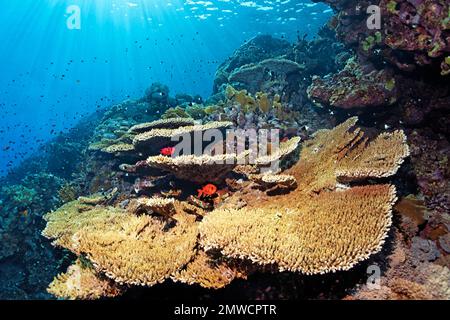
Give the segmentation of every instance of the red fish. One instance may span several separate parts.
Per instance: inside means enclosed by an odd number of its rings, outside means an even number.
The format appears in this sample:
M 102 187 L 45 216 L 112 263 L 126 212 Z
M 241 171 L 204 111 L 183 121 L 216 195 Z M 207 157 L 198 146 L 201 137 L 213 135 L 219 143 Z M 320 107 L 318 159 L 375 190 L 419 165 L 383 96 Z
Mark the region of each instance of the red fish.
M 175 147 L 165 147 L 160 150 L 160 154 L 166 156 L 171 156 L 173 155 L 175 151 Z
M 209 197 L 215 195 L 217 191 L 217 187 L 215 185 L 211 184 L 206 184 L 202 189 L 198 189 L 198 196 L 199 198 L 204 197 Z

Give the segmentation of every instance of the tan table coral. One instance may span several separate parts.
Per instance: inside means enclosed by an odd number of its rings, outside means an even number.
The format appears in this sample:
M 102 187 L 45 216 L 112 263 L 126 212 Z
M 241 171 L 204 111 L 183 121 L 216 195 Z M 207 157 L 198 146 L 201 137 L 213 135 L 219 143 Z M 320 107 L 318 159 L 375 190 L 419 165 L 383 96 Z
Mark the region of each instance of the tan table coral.
M 188 263 L 195 254 L 198 231 L 194 216 L 179 212 L 172 217 L 177 221 L 176 226 L 166 230 L 165 222 L 147 215 L 137 216 L 116 208 L 99 206 L 93 207 L 81 205 L 76 201 L 63 206 L 58 210 L 44 216 L 48 223 L 42 235 L 55 240 L 54 244 L 64 247 L 79 255 L 84 253 L 93 264 L 96 270 L 105 274 L 110 278 L 119 283 L 149 286 L 163 281 L 173 273 Z
M 391 209 L 396 198 L 395 187 L 389 184 L 362 184 L 363 179 L 386 177 L 395 173 L 409 151 L 401 131 L 381 135 L 369 143 L 361 130 L 355 128 L 357 118 L 352 118 L 332 130 L 322 130 L 310 141 L 303 144 L 300 161 L 281 175 L 260 176 L 260 181 L 270 184 L 280 182 L 289 184 L 291 193 L 280 195 L 269 195 L 251 188 L 251 184 L 245 184 L 214 211 L 200 214 L 185 202 L 161 198 L 141 198 L 131 201 L 126 209 L 110 206 L 103 202 L 80 200 L 71 202 L 44 217 L 48 223 L 42 235 L 53 240 L 53 244 L 63 247 L 88 260 L 91 267 L 82 269 L 77 262 L 67 273 L 56 278 L 48 290 L 59 297 L 87 299 L 118 294 L 115 288 L 125 289 L 132 285 L 152 286 L 168 279 L 215 289 L 224 287 L 236 278 L 244 278 L 259 265 L 262 270 L 286 270 L 313 274 L 347 270 L 380 250 L 391 224 Z M 156 157 L 159 162 L 179 176 L 194 181 L 220 175 L 222 171 L 213 170 L 199 157 L 187 160 L 183 158 Z M 82 289 L 73 282 L 74 277 L 86 284 Z M 360 186 L 344 185 L 357 180 Z M 91 287 L 91 283 L 98 284 L 98 291 Z M 236 209 L 236 203 L 244 203 Z M 187 167 L 194 170 L 188 174 Z
M 213 156 L 205 155 L 199 156 L 191 155 L 187 155 L 176 157 L 157 156 L 148 158 L 147 163 L 150 167 L 164 170 L 174 174 L 177 178 L 191 181 L 199 183 L 206 183 L 219 182 L 240 163 L 245 163 L 243 159 L 247 156 L 247 152 L 238 156 L 233 154 L 227 155 L 226 154 Z
M 175 129 L 155 129 L 136 135 L 133 140 L 133 144 L 137 150 L 143 150 L 150 154 L 149 150 L 158 153 L 160 149 L 168 146 L 172 146 L 178 143 L 177 140 L 172 140 L 178 137 L 182 137 L 185 135 L 189 135 L 193 136 L 197 133 L 202 133 L 208 130 L 224 130 L 231 127 L 234 123 L 230 122 L 210 122 L 210 123 L 203 125 L 186 126 Z
M 147 132 L 154 129 L 174 129 L 187 126 L 191 126 L 195 125 L 194 119 L 190 118 L 170 118 L 168 119 L 164 119 L 151 122 L 139 124 L 134 126 L 129 129 L 129 132 L 136 133 L 142 133 Z
M 234 279 L 239 278 L 247 279 L 248 267 L 233 263 L 228 264 L 223 258 L 221 261 L 215 261 L 203 251 L 199 251 L 192 261 L 184 268 L 173 275 L 172 280 L 192 285 L 195 284 L 200 284 L 203 288 L 219 289 L 224 287 L 231 283 Z
M 287 172 L 298 180 L 298 189 L 285 196 L 247 198 L 247 207 L 239 210 L 227 209 L 218 209 L 206 216 L 201 225 L 201 243 L 206 250 L 218 249 L 227 257 L 249 259 L 262 265 L 275 264 L 282 270 L 297 271 L 309 274 L 325 273 L 340 270 L 347 270 L 380 250 L 391 224 L 391 211 L 396 198 L 395 188 L 389 184 L 351 187 L 344 191 L 338 190 L 339 186 L 338 176 L 359 177 L 384 177 L 395 173 L 399 165 L 408 154 L 408 149 L 402 131 L 383 135 L 367 145 L 360 131 L 354 129 L 357 118 L 352 118 L 343 124 L 332 130 L 325 130 L 318 133 L 315 138 L 304 146 L 299 162 Z M 377 170 L 369 170 L 372 166 Z M 344 166 L 347 171 L 340 170 Z M 353 162 L 353 167 L 347 164 Z
M 112 280 L 101 277 L 91 268 L 83 264 L 79 258 L 74 264 L 69 267 L 66 273 L 58 275 L 50 285 L 49 284 L 48 292 L 58 297 L 73 300 L 77 299 L 90 300 L 98 299 L 104 297 L 108 297 L 110 298 L 118 296 L 123 293 L 123 289 L 118 286 Z

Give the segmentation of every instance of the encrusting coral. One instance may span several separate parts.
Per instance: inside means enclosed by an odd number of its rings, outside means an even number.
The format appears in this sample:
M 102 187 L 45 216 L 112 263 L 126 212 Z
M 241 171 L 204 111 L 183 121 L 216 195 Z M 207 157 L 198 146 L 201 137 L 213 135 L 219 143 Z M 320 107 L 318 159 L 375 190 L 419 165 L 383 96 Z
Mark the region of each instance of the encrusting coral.
M 313 76 L 312 83 L 307 91 L 308 97 L 318 105 L 324 105 L 338 108 L 347 109 L 369 107 L 379 107 L 394 104 L 397 100 L 397 94 L 395 78 L 386 70 L 365 72 L 355 58 L 350 58 L 344 69 L 335 75 L 329 75 L 322 78 Z
M 279 186 L 288 188 L 287 192 L 262 192 L 252 183 L 235 183 L 236 190 L 215 208 L 202 209 L 187 201 L 160 196 L 131 198 L 124 202 L 111 197 L 98 201 L 80 199 L 66 204 L 59 209 L 46 215 L 47 226 L 42 234 L 53 240 L 53 244 L 68 249 L 77 255 L 88 259 L 93 268 L 83 270 L 83 276 L 90 281 L 112 281 L 123 289 L 133 285 L 152 286 L 167 279 L 214 289 L 222 288 L 236 278 L 245 278 L 254 271 L 283 270 L 313 274 L 347 270 L 380 250 L 391 224 L 391 210 L 396 197 L 395 187 L 389 184 L 380 184 L 353 186 L 341 184 L 340 177 L 349 177 L 348 181 L 371 177 L 384 177 L 394 174 L 408 151 L 401 133 L 384 134 L 368 143 L 360 129 L 355 128 L 356 118 L 352 118 L 332 130 L 322 130 L 310 141 L 303 144 L 299 162 L 281 174 L 274 172 L 244 177 L 270 188 Z M 208 156 L 150 157 L 145 165 L 159 165 L 179 178 L 197 182 L 224 177 L 224 171 L 208 167 L 208 161 L 215 157 L 225 160 L 226 155 Z M 73 266 L 66 276 L 59 276 L 48 290 L 60 298 L 97 298 L 101 293 L 89 291 L 64 291 L 69 280 L 82 269 Z M 299 140 L 295 138 L 285 142 L 284 151 L 273 153 L 274 159 L 280 159 L 298 149 Z M 111 292 L 107 282 L 101 282 L 106 296 Z M 353 161 L 355 171 L 348 169 Z M 226 172 L 237 168 L 233 164 Z M 367 171 L 371 164 L 376 170 Z

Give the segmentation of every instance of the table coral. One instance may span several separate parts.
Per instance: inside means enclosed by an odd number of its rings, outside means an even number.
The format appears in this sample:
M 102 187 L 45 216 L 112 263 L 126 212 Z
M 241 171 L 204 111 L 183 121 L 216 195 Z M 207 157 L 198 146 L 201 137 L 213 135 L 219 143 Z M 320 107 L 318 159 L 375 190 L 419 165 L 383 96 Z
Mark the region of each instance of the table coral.
M 224 130 L 232 126 L 232 123 L 224 121 L 225 122 L 211 122 L 204 125 L 198 125 L 176 128 L 178 129 L 153 129 L 149 131 L 136 135 L 133 140 L 133 144 L 136 150 L 146 150 L 147 153 L 151 151 L 148 150 L 157 150 L 157 152 L 162 148 L 166 147 L 170 145 L 174 145 L 178 142 L 172 138 L 181 137 L 184 135 L 193 135 L 196 133 L 201 133 L 206 131 L 215 129 L 220 130 Z
M 222 181 L 226 175 L 232 171 L 238 164 L 245 161 L 246 153 L 241 155 L 229 154 L 211 156 L 207 155 L 198 156 L 192 155 L 185 155 L 177 157 L 155 156 L 147 159 L 147 165 L 151 167 L 161 169 L 174 174 L 178 178 L 199 183 L 218 182 Z
M 138 133 L 142 133 L 147 132 L 153 129 L 175 129 L 180 127 L 189 126 L 193 126 L 195 123 L 194 119 L 190 118 L 171 118 L 167 119 L 162 119 L 147 123 L 143 123 L 133 126 L 128 130 L 131 132 Z
M 232 262 L 228 264 L 224 258 L 215 260 L 208 255 L 203 251 L 199 251 L 192 261 L 184 268 L 174 274 L 172 277 L 173 281 L 189 284 L 189 285 L 198 284 L 205 288 L 212 289 L 219 289 L 224 287 L 231 283 L 234 279 L 239 278 L 247 279 L 248 268 L 242 268 L 237 264 Z
M 150 286 L 163 281 L 180 268 L 189 262 L 195 253 L 194 249 L 197 241 L 197 228 L 194 217 L 181 212 L 172 217 L 178 222 L 168 230 L 165 221 L 146 215 L 136 216 L 117 208 L 107 207 L 92 207 L 81 205 L 77 202 L 72 202 L 55 211 L 44 216 L 48 223 L 43 235 L 54 240 L 54 244 L 70 250 L 79 255 L 83 254 L 87 256 L 97 271 L 101 272 L 118 283 Z
M 224 255 L 236 258 L 246 258 L 263 265 L 276 264 L 280 270 L 300 271 L 307 274 L 323 273 L 340 270 L 348 270 L 358 262 L 366 259 L 372 254 L 380 250 L 391 224 L 391 210 L 396 199 L 394 186 L 388 185 L 370 185 L 355 187 L 347 187 L 345 191 L 337 190 L 339 186 L 337 172 L 340 163 L 352 159 L 357 163 L 351 154 L 359 149 L 360 156 L 367 159 L 365 153 L 370 154 L 379 148 L 371 147 L 349 148 L 360 132 L 354 128 L 357 118 L 352 118 L 333 130 L 322 131 L 302 149 L 300 160 L 288 173 L 293 175 L 298 181 L 298 188 L 290 194 L 263 200 L 259 197 L 256 201 L 248 198 L 248 206 L 240 210 L 230 209 L 218 209 L 209 214 L 201 224 L 202 245 L 207 249 L 219 249 Z M 407 156 L 407 148 L 404 139 L 397 139 L 395 135 L 387 135 L 373 141 L 373 145 L 387 145 L 398 151 L 387 154 L 378 153 L 378 157 L 372 157 L 374 168 L 378 167 L 377 160 L 381 155 L 386 161 L 386 166 L 380 167 L 372 177 L 381 177 L 394 174 L 403 158 Z M 359 171 L 356 164 L 355 172 Z M 355 238 L 355 234 L 361 235 Z
M 342 176 L 354 179 L 383 177 L 394 174 L 402 160 L 407 154 L 407 148 L 400 132 L 384 134 L 368 143 L 361 130 L 355 127 L 357 119 L 352 118 L 332 130 L 321 130 L 312 141 L 305 142 L 301 151 L 300 161 L 281 175 L 262 178 L 267 183 L 289 183 L 290 193 L 268 195 L 252 188 L 252 183 L 235 184 L 237 188 L 213 211 L 199 209 L 186 201 L 159 197 L 131 197 L 124 201 L 122 196 L 108 198 L 99 202 L 80 199 L 69 203 L 44 217 L 48 224 L 42 234 L 53 240 L 53 244 L 67 249 L 79 256 L 87 258 L 92 269 L 69 268 L 69 272 L 56 278 L 49 291 L 58 296 L 68 298 L 96 298 L 103 294 L 88 287 L 90 282 L 100 281 L 105 297 L 114 292 L 115 285 L 127 287 L 135 285 L 152 286 L 168 279 L 215 289 L 224 287 L 236 278 L 245 278 L 255 270 L 266 271 L 286 270 L 308 274 L 325 273 L 340 270 L 347 270 L 380 250 L 391 224 L 391 209 L 396 197 L 395 188 L 389 184 L 346 186 L 338 179 Z M 198 181 L 201 176 L 213 179 L 221 175 L 215 171 L 207 169 L 207 163 L 195 156 L 186 162 L 186 156 L 174 157 L 149 157 L 148 162 L 186 163 L 190 169 L 194 162 L 197 166 L 194 172 L 171 167 L 174 174 L 191 181 Z M 68 285 L 77 274 L 87 281 L 86 291 Z M 294 138 L 286 142 L 288 153 L 298 148 L 299 139 Z M 372 172 L 363 171 L 363 176 L 354 175 L 362 168 L 370 167 L 371 162 L 376 169 Z M 347 168 L 351 162 L 355 162 L 355 171 L 339 172 L 340 166 Z M 375 157 L 383 147 L 395 150 Z M 286 152 L 274 153 L 280 159 Z M 260 192 L 255 198 L 252 192 Z
M 73 265 L 69 266 L 66 273 L 58 275 L 50 285 L 49 284 L 48 292 L 57 297 L 72 300 L 94 300 L 105 297 L 111 298 L 122 294 L 123 289 L 121 288 L 111 280 L 102 278 L 90 266 L 85 265 L 79 258 Z

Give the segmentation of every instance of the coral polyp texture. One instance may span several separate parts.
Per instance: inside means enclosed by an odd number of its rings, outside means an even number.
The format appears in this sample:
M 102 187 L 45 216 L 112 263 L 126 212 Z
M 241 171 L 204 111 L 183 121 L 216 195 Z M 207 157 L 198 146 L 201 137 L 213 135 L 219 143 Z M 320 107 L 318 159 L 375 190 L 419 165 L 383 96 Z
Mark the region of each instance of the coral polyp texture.
M 251 271 L 248 268 L 240 266 L 239 264 L 227 263 L 225 259 L 215 260 L 210 257 L 203 251 L 199 251 L 197 255 L 193 259 L 186 267 L 175 273 L 172 277 L 173 281 L 189 284 L 189 285 L 198 284 L 205 288 L 212 289 L 219 289 L 224 287 L 231 283 L 236 278 L 246 279 L 249 271 Z
M 357 119 L 351 118 L 334 129 L 319 131 L 313 139 L 303 144 L 299 161 L 281 174 L 271 173 L 240 175 L 237 171 L 225 180 L 241 179 L 234 184 L 233 191 L 221 202 L 211 202 L 209 207 L 204 207 L 204 198 L 193 201 L 168 197 L 161 192 L 150 197 L 116 193 L 101 197 L 96 195 L 72 201 L 45 216 L 47 225 L 42 235 L 53 240 L 54 245 L 68 249 L 81 258 L 50 285 L 49 292 L 61 298 L 86 299 L 115 296 L 132 286 L 153 286 L 167 280 L 214 289 L 224 288 L 235 279 L 245 279 L 256 271 L 288 271 L 306 274 L 319 274 L 349 269 L 381 249 L 392 221 L 391 211 L 396 198 L 395 186 L 388 184 L 361 184 L 357 186 L 345 185 L 339 178 L 346 177 L 346 182 L 393 175 L 409 152 L 401 132 L 386 133 L 368 142 L 362 131 L 355 126 Z M 215 170 L 199 156 L 186 156 L 172 157 L 158 156 L 149 158 L 147 165 L 156 165 L 174 175 L 171 179 L 176 184 L 177 178 L 197 183 L 221 176 L 224 170 Z M 299 138 L 285 142 L 284 152 L 276 155 L 278 159 L 298 148 Z M 234 165 L 226 169 L 227 173 L 238 168 Z
M 280 271 L 294 271 L 309 274 L 319 274 L 349 269 L 357 263 L 366 259 L 372 254 L 380 250 L 391 224 L 391 208 L 395 200 L 395 189 L 387 184 L 378 186 L 356 187 L 349 190 L 334 193 L 326 192 L 311 198 L 307 195 L 302 197 L 296 192 L 273 204 L 267 204 L 259 208 L 255 206 L 238 210 L 217 210 L 207 216 L 201 226 L 202 244 L 206 249 L 218 249 L 226 256 L 243 259 L 249 259 L 257 264 L 268 265 L 275 264 Z
M 85 254 L 93 264 L 96 270 L 102 272 L 108 277 L 121 284 L 150 285 L 163 281 L 173 273 L 189 262 L 194 254 L 197 237 L 197 229 L 194 216 L 187 215 L 182 212 L 173 216 L 177 225 L 166 231 L 167 222 L 149 215 L 135 215 L 116 208 L 106 207 L 96 207 L 92 208 L 80 206 L 78 202 L 72 202 L 45 217 L 48 222 L 47 228 L 43 231 L 43 235 L 49 238 L 56 238 L 54 243 L 78 254 Z
M 358 162 L 361 157 L 365 168 L 374 167 L 373 172 L 369 170 L 365 177 L 384 177 L 394 174 L 403 160 L 409 153 L 404 138 L 398 139 L 399 132 L 395 134 L 382 136 L 367 144 L 360 129 L 355 128 L 356 118 L 352 118 L 332 130 L 324 130 L 317 133 L 314 139 L 304 144 L 299 162 L 287 171 L 299 182 L 297 189 L 286 195 L 253 201 L 248 199 L 248 207 L 238 210 L 229 209 L 214 211 L 207 216 L 201 226 L 202 244 L 207 248 L 220 250 L 223 254 L 238 258 L 246 258 L 261 264 L 277 264 L 281 270 L 300 271 L 308 274 L 323 273 L 339 270 L 346 270 L 380 250 L 391 224 L 391 209 L 396 199 L 394 186 L 388 185 L 372 185 L 353 187 L 343 186 L 338 182 L 339 175 L 352 178 L 356 175 L 361 178 Z M 350 161 L 355 161 L 355 167 L 344 174 L 339 167 Z M 387 145 L 394 150 L 386 154 L 381 148 Z M 380 166 L 380 159 L 384 165 Z
M 98 275 L 92 267 L 85 265 L 79 258 L 75 263 L 68 268 L 66 273 L 58 275 L 49 286 L 48 291 L 52 294 L 59 297 L 71 300 L 81 299 L 86 300 L 94 300 L 105 297 L 111 298 L 119 296 L 123 292 L 121 288 L 112 281 L 104 277 L 102 278 Z

